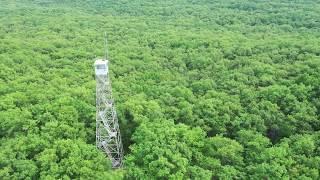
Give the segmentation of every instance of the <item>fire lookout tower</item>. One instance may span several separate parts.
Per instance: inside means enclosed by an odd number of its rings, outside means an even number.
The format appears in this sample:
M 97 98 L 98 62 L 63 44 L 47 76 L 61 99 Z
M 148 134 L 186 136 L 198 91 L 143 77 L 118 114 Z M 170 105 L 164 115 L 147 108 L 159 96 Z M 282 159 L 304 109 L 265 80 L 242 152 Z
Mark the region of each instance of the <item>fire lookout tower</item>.
M 118 121 L 115 107 L 114 102 L 112 97 L 111 84 L 109 78 L 108 64 L 108 60 L 104 59 L 97 59 L 94 64 L 95 68 L 96 86 L 96 144 L 97 148 L 101 149 L 108 157 L 111 161 L 113 168 L 118 168 L 122 167 L 123 153 L 123 148 L 121 140 L 121 136 Z

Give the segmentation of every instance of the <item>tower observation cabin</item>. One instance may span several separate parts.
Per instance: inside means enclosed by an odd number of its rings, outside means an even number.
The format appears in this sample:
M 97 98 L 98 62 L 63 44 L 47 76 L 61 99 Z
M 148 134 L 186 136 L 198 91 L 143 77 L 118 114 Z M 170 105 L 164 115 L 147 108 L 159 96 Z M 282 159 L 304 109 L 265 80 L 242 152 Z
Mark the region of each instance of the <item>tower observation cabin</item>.
M 108 73 L 108 60 L 105 60 L 99 59 L 97 60 L 96 60 L 94 65 L 95 67 L 95 74 L 99 76 L 100 75 L 107 75 Z

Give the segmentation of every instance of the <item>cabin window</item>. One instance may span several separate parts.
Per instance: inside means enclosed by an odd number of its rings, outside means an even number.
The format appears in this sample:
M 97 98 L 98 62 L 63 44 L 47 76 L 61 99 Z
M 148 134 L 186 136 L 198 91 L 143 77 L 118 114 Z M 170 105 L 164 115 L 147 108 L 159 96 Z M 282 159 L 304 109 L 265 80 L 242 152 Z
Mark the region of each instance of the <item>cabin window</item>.
M 105 65 L 104 64 L 100 64 L 96 66 L 96 69 L 106 69 Z

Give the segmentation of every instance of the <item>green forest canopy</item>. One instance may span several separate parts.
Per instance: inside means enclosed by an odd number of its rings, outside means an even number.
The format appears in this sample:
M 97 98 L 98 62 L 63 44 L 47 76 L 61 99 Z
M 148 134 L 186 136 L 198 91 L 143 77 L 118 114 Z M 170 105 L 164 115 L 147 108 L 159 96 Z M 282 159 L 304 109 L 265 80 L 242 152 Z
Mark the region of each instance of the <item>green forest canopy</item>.
M 251 0 L 165 0 L 161 1 L 147 0 L 97 0 L 89 1 L 19 0 L 15 1 L 1 0 L 0 5 L 0 179 L 198 179 L 319 179 L 320 153 L 320 0 L 277 0 L 271 1 Z M 96 56 L 103 56 L 103 34 L 106 30 L 108 34 L 111 77 L 125 151 L 125 168 L 113 171 L 104 154 L 95 148 L 95 83 L 93 71 L 93 61 Z

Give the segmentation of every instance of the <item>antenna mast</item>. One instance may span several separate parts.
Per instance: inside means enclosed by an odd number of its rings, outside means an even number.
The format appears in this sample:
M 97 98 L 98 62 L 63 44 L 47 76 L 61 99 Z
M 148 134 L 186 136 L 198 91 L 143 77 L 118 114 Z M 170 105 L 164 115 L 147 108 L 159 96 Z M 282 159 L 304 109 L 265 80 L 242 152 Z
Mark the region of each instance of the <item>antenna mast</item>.
M 108 157 L 111 161 L 113 168 L 118 168 L 122 167 L 123 161 L 123 148 L 121 140 L 121 136 L 118 122 L 116 110 L 112 96 L 112 92 L 111 83 L 109 79 L 109 73 L 107 55 L 107 39 L 105 39 L 105 59 L 100 59 L 96 60 L 94 66 L 95 66 L 96 88 L 96 144 L 97 148 L 101 149 Z M 106 38 L 106 32 L 105 35 Z
M 106 31 L 104 35 L 105 39 L 105 52 L 104 59 L 107 60 L 108 58 L 108 45 L 107 47 L 108 43 L 107 39 L 107 35 Z

